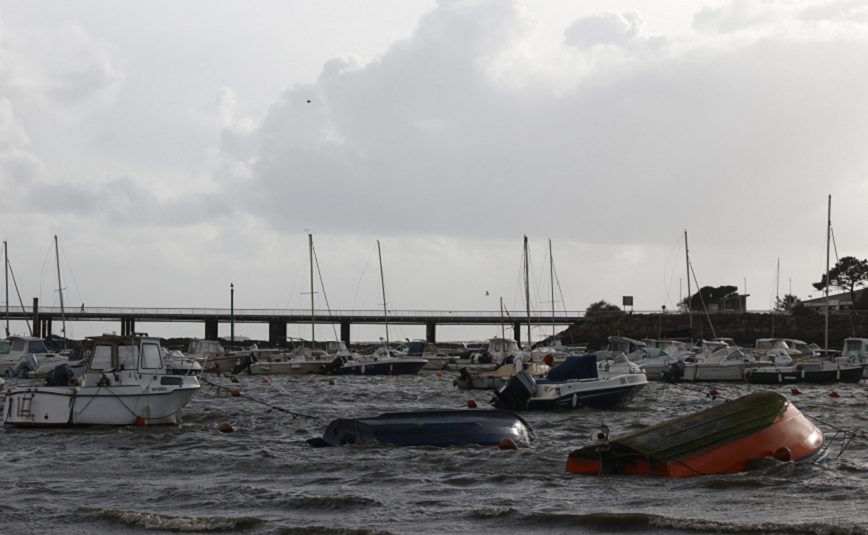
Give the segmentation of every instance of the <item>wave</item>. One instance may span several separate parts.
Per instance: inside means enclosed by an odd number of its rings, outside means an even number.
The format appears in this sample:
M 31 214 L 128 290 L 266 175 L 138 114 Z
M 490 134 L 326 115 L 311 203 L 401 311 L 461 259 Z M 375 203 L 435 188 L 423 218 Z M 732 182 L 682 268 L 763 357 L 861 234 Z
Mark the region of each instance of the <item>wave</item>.
M 197 531 L 220 531 L 243 530 L 255 526 L 263 521 L 252 517 L 193 517 L 173 516 L 150 513 L 114 510 L 104 510 L 99 512 L 99 516 L 104 519 L 124 524 L 158 530 L 190 532 Z
M 603 532 L 644 530 L 651 531 L 661 528 L 691 532 L 746 533 L 767 534 L 771 533 L 790 534 L 833 535 L 868 535 L 868 526 L 840 523 L 816 522 L 791 523 L 781 522 L 755 522 L 745 523 L 683 518 L 675 518 L 658 515 L 639 513 L 598 513 L 574 515 L 533 513 L 526 516 L 521 520 L 536 524 L 555 524 L 589 528 Z M 475 511 L 477 515 L 484 516 Z
M 294 508 L 303 509 L 340 510 L 361 507 L 376 506 L 382 504 L 378 500 L 370 498 L 358 496 L 300 496 L 296 495 L 287 497 L 285 502 L 287 506 Z
M 318 526 L 301 527 L 283 528 L 276 532 L 280 535 L 392 535 L 386 531 L 370 529 L 361 529 L 337 528 Z

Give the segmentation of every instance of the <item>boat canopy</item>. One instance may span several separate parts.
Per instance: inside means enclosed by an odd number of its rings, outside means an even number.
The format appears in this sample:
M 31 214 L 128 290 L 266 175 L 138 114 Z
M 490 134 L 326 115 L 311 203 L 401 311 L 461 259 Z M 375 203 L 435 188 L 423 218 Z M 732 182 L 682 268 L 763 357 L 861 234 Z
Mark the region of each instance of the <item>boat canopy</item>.
M 592 379 L 598 377 L 596 363 L 596 355 L 590 354 L 591 355 L 573 356 L 568 357 L 563 363 L 549 371 L 547 376 L 549 380 L 559 381 L 573 379 Z
M 629 360 L 634 361 L 649 359 L 659 358 L 664 360 L 673 361 L 677 360 L 663 350 L 655 347 L 651 347 L 649 348 L 640 348 L 632 352 L 627 356 Z
M 20 337 L 12 336 L 8 338 L 12 344 L 11 351 L 18 353 L 47 353 L 48 351 L 43 340 L 38 338 L 28 337 Z
M 421 356 L 426 353 L 437 353 L 438 351 L 434 345 L 429 343 L 425 340 L 414 340 L 408 344 L 407 356 Z
M 11 350 L 11 346 L 10 342 L 3 340 L 5 341 L 0 341 L 0 355 L 5 354 L 9 354 Z
M 866 347 L 868 347 L 868 339 L 849 338 L 845 340 L 845 356 L 864 357 L 866 356 Z M 2 349 L 0 349 L 0 353 L 2 353 Z
M 117 372 L 123 370 L 138 370 L 152 373 L 163 368 L 162 355 L 159 338 L 109 335 L 89 338 L 94 342 L 93 352 L 85 373 L 100 373 Z

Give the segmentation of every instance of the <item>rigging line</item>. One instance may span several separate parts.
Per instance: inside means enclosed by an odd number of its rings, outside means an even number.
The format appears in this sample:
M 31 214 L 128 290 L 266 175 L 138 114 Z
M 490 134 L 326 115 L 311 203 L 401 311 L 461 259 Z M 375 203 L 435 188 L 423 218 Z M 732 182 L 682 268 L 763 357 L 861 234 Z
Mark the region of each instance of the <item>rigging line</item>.
M 355 313 L 355 308 L 359 292 L 364 276 L 372 258 L 374 253 L 376 252 L 376 246 L 374 246 L 369 257 L 361 275 L 358 283 L 356 292 L 354 298 L 353 305 L 351 310 Z
M 690 269 L 697 286 L 700 297 L 701 302 L 711 329 L 714 338 L 716 338 L 716 334 L 703 298 L 702 296 L 701 287 L 699 284 L 695 274 L 695 270 L 694 270 L 691 261 L 690 265 Z
M 18 288 L 16 279 L 14 275 L 14 272 L 11 265 L 11 261 L 6 261 L 9 268 L 10 274 L 12 275 L 13 283 L 15 287 L 16 292 L 18 296 L 19 302 L 22 309 L 22 315 L 24 312 L 24 305 Z M 29 332 L 32 337 L 33 331 L 31 328 L 29 320 L 25 316 L 25 321 Z
M 291 411 L 259 400 L 243 393 L 239 392 L 239 396 L 244 397 L 250 400 L 269 407 L 274 410 L 292 415 L 293 419 L 297 418 L 299 416 L 312 419 L 320 419 L 320 417 L 308 415 Z M 235 390 L 209 381 L 200 377 L 199 380 L 219 389 L 227 390 L 231 392 Z
M 852 316 L 852 311 L 856 305 L 855 300 L 852 300 L 852 293 L 851 298 L 852 301 L 850 307 L 848 307 L 847 312 L 848 319 L 850 323 L 852 336 L 856 337 L 855 327 Z M 830 232 L 835 253 L 836 264 L 840 262 L 840 259 L 838 254 L 836 241 L 834 232 L 834 228 L 830 226 L 829 230 Z M 831 282 L 830 281 L 826 281 L 827 285 Z
M 313 254 L 321 287 L 323 294 L 329 317 L 330 319 L 332 316 L 331 311 L 324 285 L 324 282 L 321 274 L 320 267 L 317 256 L 315 246 L 312 247 Z M 333 332 L 335 336 L 335 340 L 338 340 L 338 337 L 334 323 L 332 323 Z

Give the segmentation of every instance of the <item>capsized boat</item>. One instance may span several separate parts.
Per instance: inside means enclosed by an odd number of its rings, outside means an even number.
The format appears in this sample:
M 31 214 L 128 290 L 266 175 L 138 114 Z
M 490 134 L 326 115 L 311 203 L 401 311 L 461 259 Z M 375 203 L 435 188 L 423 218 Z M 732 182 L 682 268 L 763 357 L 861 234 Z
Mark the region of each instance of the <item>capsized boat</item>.
M 800 462 L 820 459 L 828 452 L 822 431 L 782 395 L 771 391 L 761 391 L 691 414 L 670 420 L 609 440 L 606 426 L 592 436 L 597 442 L 570 453 L 566 465 L 566 471 L 581 473 L 659 475 L 670 477 L 679 477 L 740 472 L 751 460 L 772 457 L 780 461 L 793 461 Z
M 648 384 L 645 374 L 636 367 L 635 373 L 615 375 L 597 371 L 596 356 L 592 355 L 571 356 L 561 365 L 548 372 L 547 379 L 536 380 L 524 370 L 517 373 L 504 385 L 496 390 L 494 404 L 496 408 L 511 410 L 545 410 L 586 408 L 611 409 L 623 406 L 642 388 Z
M 517 445 L 528 445 L 535 436 L 529 424 L 520 416 L 512 412 L 500 410 L 432 410 L 383 414 L 375 417 L 355 418 L 344 418 L 333 420 L 326 429 L 322 438 L 309 439 L 308 443 L 315 446 L 365 445 L 375 443 L 383 443 L 401 446 L 433 446 L 444 447 L 469 444 L 488 445 L 497 445 L 500 439 L 511 439 Z
M 92 338 L 94 344 L 93 353 L 81 377 L 69 385 L 68 380 L 73 374 L 68 365 L 60 365 L 53 374 L 59 377 L 48 378 L 58 386 L 21 387 L 8 389 L 5 396 L 4 421 L 5 425 L 28 426 L 112 425 L 136 425 L 141 417 L 147 425 L 176 424 L 181 421 L 182 409 L 200 387 L 197 376 L 170 375 L 163 360 L 159 339 L 143 336 L 127 336 L 105 335 Z M 57 374 L 65 368 L 69 375 Z

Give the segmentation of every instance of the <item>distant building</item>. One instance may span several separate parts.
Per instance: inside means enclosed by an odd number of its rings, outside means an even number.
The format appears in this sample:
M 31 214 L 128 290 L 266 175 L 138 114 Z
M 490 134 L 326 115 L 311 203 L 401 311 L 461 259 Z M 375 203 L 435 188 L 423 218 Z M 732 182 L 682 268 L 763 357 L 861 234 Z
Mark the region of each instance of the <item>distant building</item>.
M 850 292 L 842 292 L 844 293 L 832 294 L 829 295 L 829 307 L 830 311 L 839 311 L 848 310 L 853 308 L 853 304 Z M 825 295 L 818 298 L 802 301 L 805 307 L 820 312 L 824 312 L 825 302 Z M 854 292 L 856 300 L 859 301 L 863 293 L 867 289 L 859 289 Z
M 709 301 L 708 306 L 709 312 L 727 312 L 742 313 L 747 311 L 746 299 L 750 294 L 737 294 L 719 299 Z

